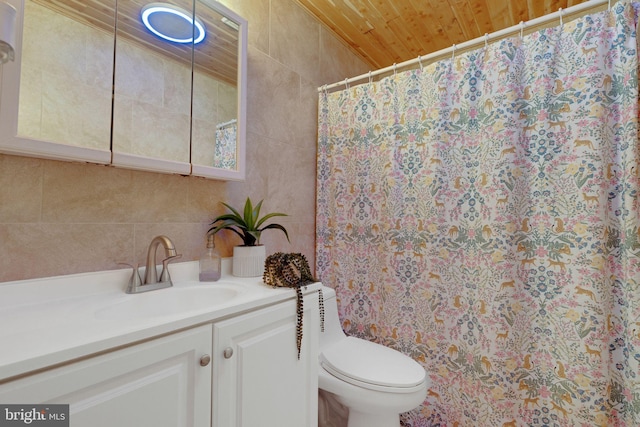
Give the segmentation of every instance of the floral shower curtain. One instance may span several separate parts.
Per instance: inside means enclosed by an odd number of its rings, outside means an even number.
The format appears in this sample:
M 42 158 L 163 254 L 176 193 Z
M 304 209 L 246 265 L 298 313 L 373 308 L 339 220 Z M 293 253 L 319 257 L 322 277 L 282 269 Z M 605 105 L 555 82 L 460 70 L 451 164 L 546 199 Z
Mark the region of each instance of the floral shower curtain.
M 324 283 L 337 289 L 342 326 L 348 334 L 389 345 L 421 362 L 434 382 L 422 407 L 401 417 L 403 426 L 640 426 L 640 232 L 638 140 L 638 69 L 636 27 L 640 5 L 620 3 L 608 10 L 526 36 L 512 38 L 430 65 L 342 91 L 320 94 L 317 215 L 317 273 Z

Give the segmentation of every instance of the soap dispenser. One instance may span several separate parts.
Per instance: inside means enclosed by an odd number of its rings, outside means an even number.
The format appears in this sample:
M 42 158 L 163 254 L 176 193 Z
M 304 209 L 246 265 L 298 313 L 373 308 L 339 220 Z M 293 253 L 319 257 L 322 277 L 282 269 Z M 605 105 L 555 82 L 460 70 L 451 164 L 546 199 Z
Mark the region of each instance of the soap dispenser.
M 199 280 L 202 282 L 210 282 L 219 280 L 221 276 L 221 257 L 215 248 L 214 239 L 214 234 L 207 234 L 207 245 L 206 249 L 201 256 L 199 262 Z

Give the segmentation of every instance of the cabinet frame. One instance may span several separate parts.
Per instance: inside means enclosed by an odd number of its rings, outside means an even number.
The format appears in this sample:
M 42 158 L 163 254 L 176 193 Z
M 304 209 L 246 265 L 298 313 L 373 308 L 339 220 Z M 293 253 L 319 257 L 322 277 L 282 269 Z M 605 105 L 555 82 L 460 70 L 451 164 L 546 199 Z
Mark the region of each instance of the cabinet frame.
M 18 135 L 19 104 L 23 38 L 25 0 L 4 0 L 16 9 L 15 60 L 2 65 L 0 69 L 0 153 L 56 160 L 110 165 L 121 168 L 173 174 L 190 175 L 228 181 L 244 181 L 246 177 L 246 124 L 248 23 L 245 19 L 215 0 L 198 0 L 209 7 L 216 10 L 238 24 L 238 81 L 237 86 L 238 98 L 237 119 L 238 125 L 236 155 L 236 169 L 230 170 L 194 163 L 192 158 L 187 162 L 167 160 L 112 151 L 111 135 L 109 135 L 110 145 L 109 149 L 91 148 L 38 139 L 23 137 Z M 116 36 L 114 35 L 114 52 Z

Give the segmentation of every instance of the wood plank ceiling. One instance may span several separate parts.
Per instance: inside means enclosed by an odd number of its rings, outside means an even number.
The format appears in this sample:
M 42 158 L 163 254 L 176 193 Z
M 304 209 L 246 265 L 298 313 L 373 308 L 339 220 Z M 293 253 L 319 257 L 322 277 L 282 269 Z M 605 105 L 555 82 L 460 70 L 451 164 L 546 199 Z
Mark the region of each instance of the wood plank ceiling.
M 588 0 L 294 0 L 329 27 L 375 69 L 381 68 L 412 59 L 515 25 L 586 1 Z

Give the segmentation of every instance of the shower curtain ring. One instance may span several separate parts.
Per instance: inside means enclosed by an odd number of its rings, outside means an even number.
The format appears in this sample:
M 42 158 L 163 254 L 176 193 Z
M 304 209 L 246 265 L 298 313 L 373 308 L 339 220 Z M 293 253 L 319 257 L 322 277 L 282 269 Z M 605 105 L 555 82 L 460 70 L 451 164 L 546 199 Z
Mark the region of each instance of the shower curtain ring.
M 418 61 L 420 66 L 421 71 L 423 69 L 422 58 L 420 54 L 418 57 Z
M 348 83 L 348 78 L 345 78 L 344 83 L 346 89 L 350 89 L 349 82 Z
M 393 69 L 394 77 L 396 77 L 397 73 L 397 65 L 395 62 L 393 65 Z
M 453 61 L 455 56 L 456 48 L 456 44 L 454 43 L 452 47 L 452 55 L 451 60 Z
M 370 85 L 372 82 L 372 73 L 370 69 L 368 73 L 368 79 Z
M 611 11 L 611 0 L 608 0 L 608 10 Z
M 485 49 L 488 48 L 489 34 L 487 33 L 486 32 L 484 37 L 485 39 Z
M 561 8 L 563 7 L 559 8 L 560 20 L 560 25 L 562 28 L 564 24 L 563 21 L 563 8 Z

